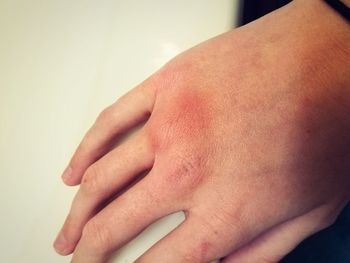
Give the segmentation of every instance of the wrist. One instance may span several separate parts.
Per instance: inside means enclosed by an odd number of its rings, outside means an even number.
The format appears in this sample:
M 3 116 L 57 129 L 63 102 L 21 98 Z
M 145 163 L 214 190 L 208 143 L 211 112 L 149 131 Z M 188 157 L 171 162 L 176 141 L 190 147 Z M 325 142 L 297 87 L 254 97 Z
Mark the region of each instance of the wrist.
M 315 82 L 315 86 L 323 87 L 328 90 L 328 96 L 341 97 L 344 102 L 343 104 L 350 105 L 350 27 L 349 23 L 322 0 L 311 0 L 307 1 L 299 0 L 294 0 L 294 11 L 298 20 L 299 30 L 301 42 L 300 47 L 296 52 L 300 55 L 297 59 L 301 62 L 301 67 L 304 72 L 308 72 L 309 77 Z M 347 111 L 349 111 L 349 107 L 346 105 Z
M 329 16 L 329 18 L 332 17 L 332 20 L 340 20 L 344 23 L 344 27 L 347 23 L 348 27 L 350 23 L 349 18 L 349 13 L 348 8 L 350 8 L 350 0 L 310 0 L 306 1 L 300 0 L 294 0 L 293 3 L 297 4 L 297 5 L 306 7 L 307 6 L 311 6 L 313 5 L 315 9 L 314 11 L 318 10 L 322 6 L 327 8 L 322 8 L 324 12 L 325 13 L 321 13 L 322 16 L 325 15 Z M 328 15 L 333 14 L 330 16 Z

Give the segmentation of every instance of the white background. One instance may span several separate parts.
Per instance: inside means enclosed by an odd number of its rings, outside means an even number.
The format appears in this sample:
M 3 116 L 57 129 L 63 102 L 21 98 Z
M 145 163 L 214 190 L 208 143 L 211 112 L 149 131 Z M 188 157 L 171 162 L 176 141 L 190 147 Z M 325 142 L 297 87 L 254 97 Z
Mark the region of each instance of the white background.
M 170 58 L 193 45 L 230 29 L 235 21 L 238 0 L 147 0 L 10 0 L 0 0 L 0 223 L 0 262 L 8 263 L 15 262 L 69 262 L 69 258 L 56 255 L 51 245 L 65 217 L 76 189 L 63 186 L 60 175 L 81 138 L 96 116 L 103 108 L 148 76 Z M 120 251 L 113 262 L 131 262 L 155 242 L 183 220 L 183 215 L 179 213 L 162 220 Z

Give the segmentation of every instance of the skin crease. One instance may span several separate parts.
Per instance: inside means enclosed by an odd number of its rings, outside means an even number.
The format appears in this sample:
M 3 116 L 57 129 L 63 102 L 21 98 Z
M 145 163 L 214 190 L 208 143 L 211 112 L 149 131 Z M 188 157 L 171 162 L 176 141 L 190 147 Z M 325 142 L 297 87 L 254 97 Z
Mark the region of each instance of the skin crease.
M 65 255 L 73 253 L 73 262 L 105 262 L 112 252 L 124 245 L 154 221 L 168 214 L 182 210 L 187 214 L 185 222 L 145 253 L 135 262 L 187 262 L 200 263 L 222 258 L 225 263 L 256 263 L 277 262 L 305 238 L 332 224 L 349 200 L 350 166 L 350 45 L 350 29 L 344 20 L 319 0 L 303 1 L 299 0 L 246 26 L 211 39 L 179 55 L 148 79 L 103 112 L 82 142 L 70 163 L 72 174 L 63 177 L 67 185 L 82 183 L 55 246 L 58 252 Z M 101 157 L 101 149 L 109 149 L 108 144 L 145 117 L 150 116 L 140 131 L 113 150 L 104 152 Z M 150 170 L 146 176 L 96 213 L 96 208 L 124 189 L 141 171 Z

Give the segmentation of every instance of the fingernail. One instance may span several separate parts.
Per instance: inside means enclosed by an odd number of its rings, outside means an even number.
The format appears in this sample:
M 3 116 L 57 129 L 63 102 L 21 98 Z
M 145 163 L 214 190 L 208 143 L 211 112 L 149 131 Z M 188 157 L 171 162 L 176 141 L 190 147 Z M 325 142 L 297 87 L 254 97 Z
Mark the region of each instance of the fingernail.
M 72 174 L 72 169 L 69 165 L 65 170 L 62 175 L 63 180 L 66 180 L 70 178 Z
M 61 231 L 54 242 L 54 246 L 55 250 L 59 253 L 65 253 L 67 244 L 67 242 L 62 232 Z

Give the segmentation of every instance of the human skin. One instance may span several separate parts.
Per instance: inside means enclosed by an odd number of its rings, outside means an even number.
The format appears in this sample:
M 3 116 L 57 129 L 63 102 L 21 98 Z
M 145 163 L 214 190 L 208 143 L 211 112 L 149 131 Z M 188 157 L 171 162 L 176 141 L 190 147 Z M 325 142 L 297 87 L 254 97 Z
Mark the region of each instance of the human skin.
M 348 6 L 349 8 L 350 6 L 350 0 L 342 0 L 342 2 Z
M 184 222 L 140 257 L 136 262 L 199 263 L 221 258 L 226 263 L 277 262 L 305 238 L 331 225 L 350 199 L 350 27 L 345 20 L 320 0 L 296 1 L 250 24 L 207 41 L 179 55 L 153 75 L 102 112 L 77 149 L 63 177 L 64 182 L 69 185 L 81 184 L 64 225 L 54 245 L 57 251 L 64 256 L 74 252 L 72 262 L 104 263 L 112 252 L 124 245 L 157 219 L 177 211 L 185 211 L 186 218 Z M 114 148 L 115 141 L 140 122 L 146 122 L 141 129 Z M 141 172 L 149 171 L 140 181 L 125 189 Z

